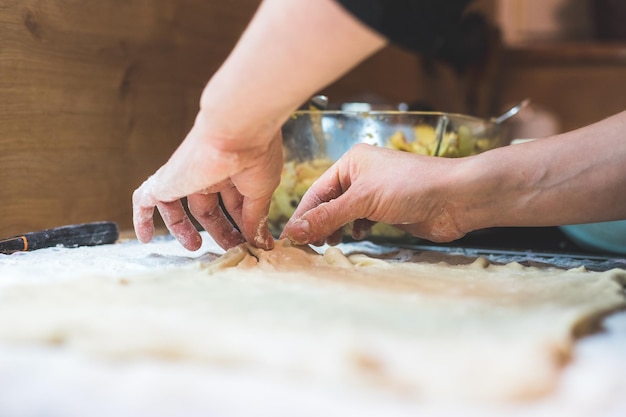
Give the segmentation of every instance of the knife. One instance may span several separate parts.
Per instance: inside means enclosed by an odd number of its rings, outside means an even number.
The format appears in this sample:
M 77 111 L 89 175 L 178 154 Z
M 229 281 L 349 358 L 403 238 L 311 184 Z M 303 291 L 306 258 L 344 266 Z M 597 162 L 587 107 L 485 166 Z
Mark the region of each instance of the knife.
M 113 222 L 93 222 L 81 224 L 63 226 L 45 230 L 27 233 L 5 239 L 0 239 L 0 254 L 9 254 L 21 251 L 30 251 L 43 248 L 56 247 L 64 247 L 69 248 L 81 246 L 91 246 L 115 243 L 119 237 L 119 232 L 117 224 Z

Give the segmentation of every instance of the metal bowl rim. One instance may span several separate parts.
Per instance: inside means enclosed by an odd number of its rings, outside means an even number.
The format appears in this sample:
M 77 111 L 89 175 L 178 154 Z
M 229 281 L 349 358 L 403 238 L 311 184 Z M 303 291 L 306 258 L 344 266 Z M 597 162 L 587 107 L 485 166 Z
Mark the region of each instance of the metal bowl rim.
M 333 110 L 299 110 L 292 112 L 291 116 L 318 115 L 327 115 L 331 116 L 338 115 L 345 115 L 365 117 L 372 116 L 427 116 L 446 117 L 490 124 L 496 125 L 492 120 L 477 117 L 458 113 L 438 112 L 413 111 L 391 110 L 358 111 Z

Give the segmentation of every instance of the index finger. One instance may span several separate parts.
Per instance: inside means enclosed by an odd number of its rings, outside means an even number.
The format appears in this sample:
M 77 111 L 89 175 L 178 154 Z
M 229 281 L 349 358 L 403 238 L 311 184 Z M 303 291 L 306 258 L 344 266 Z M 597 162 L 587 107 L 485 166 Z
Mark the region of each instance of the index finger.
M 283 229 L 280 238 L 288 238 L 293 240 L 295 236 L 291 236 L 291 232 L 294 225 L 299 223 L 302 217 L 310 211 L 323 204 L 338 198 L 343 195 L 345 191 L 349 188 L 349 184 L 342 184 L 338 163 L 335 163 L 317 179 L 305 193 L 293 214 Z
M 156 204 L 146 190 L 146 183 L 148 180 L 137 189 L 134 192 L 132 197 L 133 209 L 133 224 L 138 240 L 144 243 L 150 242 L 154 234 L 154 224 L 153 217 Z
M 300 219 L 303 214 L 323 203 L 328 202 L 339 197 L 349 188 L 349 184 L 342 184 L 337 163 L 335 163 L 317 179 L 305 193 L 287 224 L 288 225 Z

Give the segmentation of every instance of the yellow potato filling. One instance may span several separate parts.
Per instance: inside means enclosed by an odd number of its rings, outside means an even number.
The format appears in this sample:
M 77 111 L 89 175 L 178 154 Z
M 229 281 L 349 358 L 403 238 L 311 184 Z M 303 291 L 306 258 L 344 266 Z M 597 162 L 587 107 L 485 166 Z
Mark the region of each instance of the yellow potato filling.
M 268 219 L 272 233 L 278 235 L 294 212 L 304 194 L 317 178 L 334 163 L 325 157 L 301 162 L 289 161 L 285 163 L 282 171 L 280 184 L 273 195 Z M 409 141 L 402 131 L 397 131 L 388 138 L 386 147 L 391 149 L 425 155 L 447 157 L 462 157 L 478 153 L 483 150 L 483 143 L 473 137 L 469 128 L 462 125 L 457 132 L 449 132 L 445 133 L 440 144 L 438 144 L 436 131 L 434 127 L 426 124 L 420 124 L 413 128 L 415 140 Z M 392 226 L 380 223 L 373 226 L 370 236 L 398 238 L 409 236 L 406 233 Z M 352 235 L 349 226 L 346 231 L 346 235 Z

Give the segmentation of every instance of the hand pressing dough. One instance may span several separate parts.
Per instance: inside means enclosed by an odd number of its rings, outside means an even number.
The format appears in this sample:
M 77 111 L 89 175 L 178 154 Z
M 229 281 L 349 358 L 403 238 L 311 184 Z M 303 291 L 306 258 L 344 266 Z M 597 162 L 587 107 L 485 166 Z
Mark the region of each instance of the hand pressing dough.
M 281 240 L 271 252 L 241 245 L 208 265 L 116 280 L 93 277 L 62 283 L 11 288 L 0 299 L 0 342 L 45 343 L 111 359 L 124 360 L 154 358 L 195 362 L 209 370 L 213 367 L 229 367 L 238 372 L 254 372 L 295 381 L 395 393 L 416 400 L 506 401 L 533 398 L 551 391 L 570 355 L 575 331 L 584 329 L 590 320 L 625 305 L 623 290 L 626 279 L 626 270 L 613 270 L 604 273 L 525 267 L 518 264 L 492 265 L 480 258 L 468 265 L 383 260 L 357 254 L 346 256 L 332 247 L 322 256 L 307 248 L 292 247 Z

